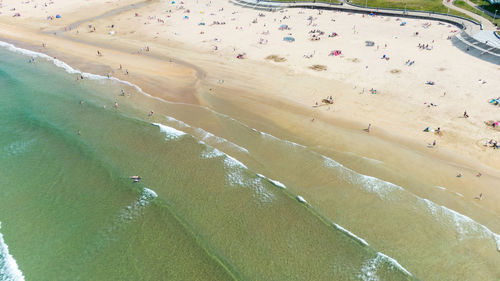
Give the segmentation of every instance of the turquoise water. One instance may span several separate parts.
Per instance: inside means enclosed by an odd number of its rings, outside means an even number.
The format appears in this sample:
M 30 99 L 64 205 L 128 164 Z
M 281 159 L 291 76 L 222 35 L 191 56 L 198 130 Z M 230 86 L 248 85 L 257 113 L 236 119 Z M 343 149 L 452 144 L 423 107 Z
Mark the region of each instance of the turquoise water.
M 227 116 L 199 107 L 152 100 L 129 86 L 107 79 L 87 79 L 77 82 L 74 76 L 41 57 L 29 64 L 27 56 L 10 52 L 0 47 L 0 280 L 411 280 L 419 278 L 427 280 L 445 280 L 451 276 L 475 276 L 468 271 L 481 271 L 477 276 L 492 280 L 499 276 L 497 249 L 500 239 L 488 228 L 395 185 L 360 174 L 317 152 L 258 131 Z M 129 176 L 143 177 L 137 184 Z M 157 113 L 153 116 L 146 115 L 152 108 Z M 118 96 L 122 87 L 128 95 Z

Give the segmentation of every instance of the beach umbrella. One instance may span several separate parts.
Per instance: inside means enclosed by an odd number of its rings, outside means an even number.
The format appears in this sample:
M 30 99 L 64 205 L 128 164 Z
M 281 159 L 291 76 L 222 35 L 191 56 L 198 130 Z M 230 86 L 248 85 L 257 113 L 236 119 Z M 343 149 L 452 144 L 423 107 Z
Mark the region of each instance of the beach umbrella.
M 58 14 L 57 13 L 56 18 L 60 18 L 62 17 Z

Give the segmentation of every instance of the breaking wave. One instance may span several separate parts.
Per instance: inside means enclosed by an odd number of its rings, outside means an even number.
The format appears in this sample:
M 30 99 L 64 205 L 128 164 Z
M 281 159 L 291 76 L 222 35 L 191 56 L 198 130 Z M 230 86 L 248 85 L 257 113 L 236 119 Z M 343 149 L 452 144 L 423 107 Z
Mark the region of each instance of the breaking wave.
M 179 138 L 186 134 L 186 133 L 171 127 L 158 123 L 154 123 L 152 124 L 159 127 L 161 132 L 165 133 L 166 139 L 167 140 L 174 140 Z
M 8 246 L 4 241 L 2 233 L 0 233 L 0 281 L 25 281 L 23 274 L 20 270 L 13 256 L 9 253 Z M 1 228 L 1 221 L 0 223 L 0 230 Z
M 377 275 L 377 271 L 382 263 L 387 263 L 392 267 L 405 273 L 410 276 L 414 276 L 403 267 L 394 259 L 380 252 L 378 252 L 375 258 L 365 261 L 362 266 L 361 272 L 358 276 L 361 280 L 366 281 L 377 281 L 381 280 Z

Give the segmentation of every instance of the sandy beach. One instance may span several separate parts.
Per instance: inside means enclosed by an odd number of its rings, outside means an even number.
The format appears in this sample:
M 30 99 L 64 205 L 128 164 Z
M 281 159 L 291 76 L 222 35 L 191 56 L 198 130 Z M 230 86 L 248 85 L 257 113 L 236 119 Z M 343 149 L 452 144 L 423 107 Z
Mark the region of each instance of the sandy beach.
M 499 232 L 500 166 L 499 150 L 492 147 L 494 141 L 500 141 L 500 131 L 484 123 L 490 120 L 500 121 L 499 106 L 489 102 L 499 97 L 500 81 L 500 67 L 473 57 L 453 46 L 449 39 L 459 30 L 454 26 L 433 21 L 375 16 L 303 9 L 291 9 L 273 12 L 246 9 L 224 1 L 125 1 L 121 0 L 65 1 L 31 1 L 20 4 L 17 0 L 0 0 L 0 40 L 56 57 L 83 71 L 116 77 L 137 84 L 149 94 L 170 101 L 203 105 L 236 118 L 263 130 L 272 130 L 284 136 L 294 136 L 294 141 L 322 150 L 347 152 L 384 162 L 385 168 L 366 168 L 353 162 L 353 167 L 365 173 L 403 185 L 411 174 L 412 179 L 447 188 L 462 195 L 471 208 L 485 209 L 492 217 L 484 217 L 478 212 L 470 211 L 468 215 Z M 482 200 L 474 199 L 481 193 L 485 196 Z M 452 206 L 461 206 L 455 202 L 446 202 Z M 419 195 L 417 185 L 411 190 Z

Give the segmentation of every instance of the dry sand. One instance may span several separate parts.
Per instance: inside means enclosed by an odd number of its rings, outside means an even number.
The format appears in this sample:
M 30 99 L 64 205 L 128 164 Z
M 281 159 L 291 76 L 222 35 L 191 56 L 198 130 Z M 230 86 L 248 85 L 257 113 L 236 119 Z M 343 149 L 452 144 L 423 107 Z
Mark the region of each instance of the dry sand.
M 83 70 L 107 74 L 136 83 L 151 94 L 170 100 L 201 104 L 236 115 L 258 127 L 274 126 L 285 130 L 299 139 L 317 148 L 328 147 L 338 151 L 346 151 L 383 161 L 393 171 L 400 171 L 434 184 L 450 186 L 476 205 L 473 198 L 482 190 L 487 198 L 480 203 L 498 215 L 500 209 L 496 203 L 500 196 L 496 188 L 500 179 L 499 151 L 483 145 L 490 139 L 500 140 L 500 133 L 483 124 L 487 120 L 500 120 L 500 108 L 487 102 L 500 95 L 500 67 L 473 57 L 454 47 L 448 38 L 458 31 L 456 27 L 429 21 L 366 16 L 328 11 L 291 9 L 277 12 L 267 12 L 241 8 L 226 1 L 190 0 L 173 4 L 169 1 L 148 1 L 146 5 L 130 7 L 136 1 L 112 0 L 36 1 L 0 0 L 0 37 L 25 47 L 53 55 Z M 334 104 L 314 107 L 315 103 L 329 96 L 333 96 Z M 312 29 L 324 31 L 320 40 L 310 41 Z M 442 135 L 421 131 L 428 126 L 441 129 Z M 102 17 L 98 17 L 121 6 L 122 12 Z M 402 181 L 377 170 L 376 176 Z M 342 55 L 328 56 L 334 50 L 340 50 Z M 465 175 L 461 180 L 454 177 L 459 171 Z M 367 40 L 375 42 L 373 47 L 364 46 Z M 286 36 L 295 38 L 294 42 L 283 41 Z M 362 130 L 372 123 L 370 134 Z M 289 30 L 279 30 L 280 25 L 288 25 Z M 418 48 L 421 43 L 427 45 L 429 50 Z M 428 147 L 435 139 L 438 145 L 433 148 Z M 410 66 L 404 63 L 409 60 L 416 62 Z M 477 172 L 482 172 L 482 178 L 474 177 Z M 237 59 L 237 54 L 244 54 L 244 59 Z M 462 118 L 465 109 L 470 117 Z M 435 85 L 427 85 L 426 81 L 434 81 Z M 275 60 L 265 59 L 274 54 Z M 70 25 L 82 21 L 78 27 Z M 329 37 L 334 31 L 339 36 Z M 214 103 L 215 98 L 225 103 Z M 97 49 L 104 55 L 98 57 Z M 385 55 L 391 59 L 381 59 Z

